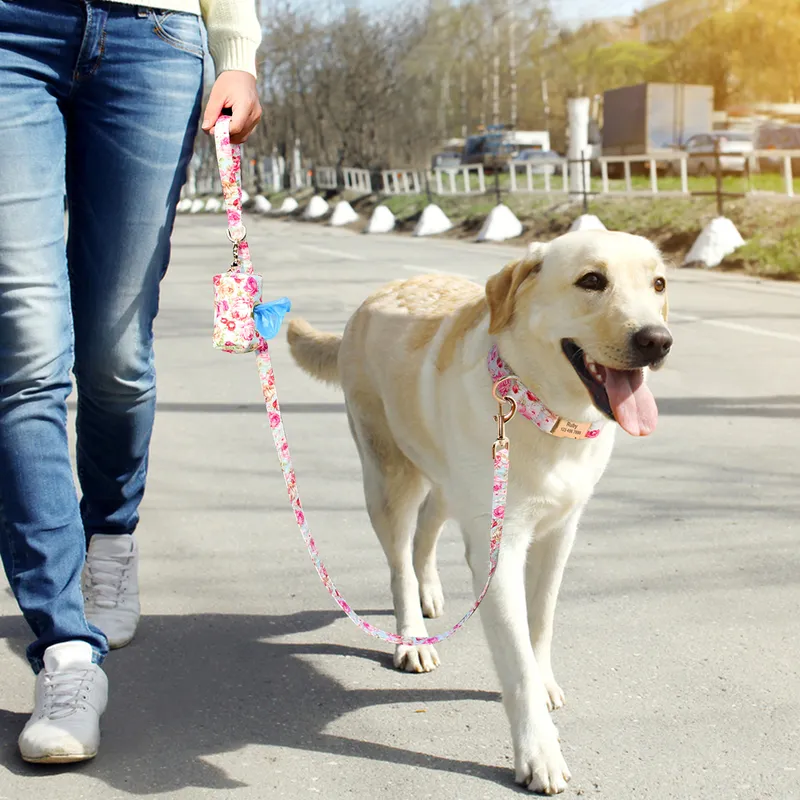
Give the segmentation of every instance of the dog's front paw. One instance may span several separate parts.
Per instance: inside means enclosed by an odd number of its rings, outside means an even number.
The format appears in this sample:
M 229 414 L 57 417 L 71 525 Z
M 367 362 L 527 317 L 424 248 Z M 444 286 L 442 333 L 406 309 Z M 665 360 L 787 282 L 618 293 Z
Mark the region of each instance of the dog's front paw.
M 557 794 L 566 790 L 571 775 L 561 752 L 555 727 L 545 735 L 531 738 L 530 744 L 516 749 L 515 758 L 516 782 L 525 786 L 529 791 L 549 795 Z
M 438 655 L 435 649 L 432 645 L 420 645 L 416 646 L 398 645 L 396 648 L 394 658 L 394 666 L 399 669 L 416 673 L 431 672 L 439 666 L 440 662 Z

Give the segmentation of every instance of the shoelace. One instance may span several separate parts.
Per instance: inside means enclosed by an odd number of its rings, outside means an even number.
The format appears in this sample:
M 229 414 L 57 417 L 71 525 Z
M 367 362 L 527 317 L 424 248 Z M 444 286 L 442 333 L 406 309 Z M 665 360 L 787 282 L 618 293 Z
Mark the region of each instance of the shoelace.
M 71 715 L 77 711 L 81 700 L 86 699 L 86 695 L 83 692 L 86 685 L 91 682 L 91 676 L 92 670 L 88 669 L 63 670 L 46 674 L 44 681 L 45 687 L 45 713 L 49 719 L 61 719 Z
M 122 593 L 132 557 L 132 555 L 124 556 L 109 556 L 101 558 L 92 558 L 87 565 L 87 581 L 83 591 L 87 600 L 90 600 L 100 607 L 111 608 L 117 604 Z

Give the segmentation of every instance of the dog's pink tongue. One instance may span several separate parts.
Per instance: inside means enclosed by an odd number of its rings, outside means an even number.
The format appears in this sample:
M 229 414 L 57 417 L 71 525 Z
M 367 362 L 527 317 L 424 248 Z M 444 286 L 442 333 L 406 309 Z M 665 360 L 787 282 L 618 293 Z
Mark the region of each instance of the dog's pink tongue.
M 647 436 L 655 430 L 658 417 L 658 410 L 652 393 L 645 383 L 643 370 L 625 371 L 606 368 L 605 387 L 616 421 L 629 434 L 635 436 Z

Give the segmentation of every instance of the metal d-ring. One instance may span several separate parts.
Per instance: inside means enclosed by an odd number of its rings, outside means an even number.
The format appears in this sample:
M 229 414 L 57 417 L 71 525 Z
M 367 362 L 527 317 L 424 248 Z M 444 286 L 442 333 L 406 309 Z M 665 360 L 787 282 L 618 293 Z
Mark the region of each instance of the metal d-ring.
M 498 387 L 502 384 L 508 381 L 516 380 L 519 381 L 517 376 L 512 374 L 498 380 L 493 384 L 492 391 L 493 397 L 497 403 L 501 405 L 505 402 L 512 403 L 516 409 L 516 402 L 510 396 L 502 396 L 498 394 Z
M 226 232 L 228 237 L 229 241 L 235 245 L 241 244 L 242 242 L 246 241 L 247 235 L 247 231 L 245 225 L 241 225 L 235 230 L 241 229 L 242 233 L 241 237 L 235 237 L 232 231 L 234 230 L 229 227 Z

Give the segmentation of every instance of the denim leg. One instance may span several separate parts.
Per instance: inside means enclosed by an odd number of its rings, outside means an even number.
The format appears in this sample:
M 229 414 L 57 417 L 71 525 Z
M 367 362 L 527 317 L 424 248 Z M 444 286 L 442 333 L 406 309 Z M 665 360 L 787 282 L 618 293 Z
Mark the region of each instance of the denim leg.
M 85 557 L 85 540 L 72 473 L 66 431 L 66 399 L 71 389 L 69 373 L 73 358 L 70 295 L 65 255 L 63 201 L 65 181 L 65 111 L 74 61 L 82 37 L 83 21 L 80 7 L 69 3 L 32 5 L 0 2 L 0 271 L 0 553 L 13 592 L 37 640 L 27 649 L 30 662 L 38 672 L 44 650 L 56 642 L 80 639 L 90 643 L 99 662 L 108 650 L 105 637 L 86 622 L 79 580 Z
M 68 130 L 67 179 L 70 217 L 68 254 L 75 336 L 75 374 L 78 391 L 78 476 L 83 494 L 81 509 L 86 535 L 132 533 L 138 522 L 138 509 L 144 493 L 149 448 L 156 404 L 152 324 L 158 311 L 159 284 L 167 269 L 175 211 L 198 125 L 202 87 L 202 39 L 199 18 L 188 14 L 141 12 L 134 7 L 112 6 L 107 13 L 101 51 L 86 54 L 91 69 L 75 89 Z

